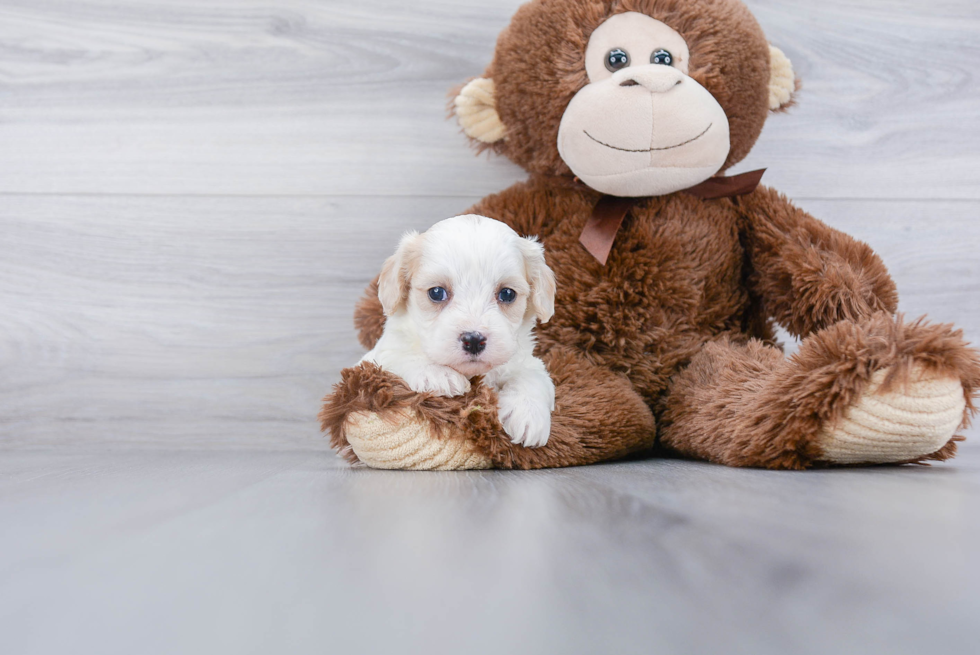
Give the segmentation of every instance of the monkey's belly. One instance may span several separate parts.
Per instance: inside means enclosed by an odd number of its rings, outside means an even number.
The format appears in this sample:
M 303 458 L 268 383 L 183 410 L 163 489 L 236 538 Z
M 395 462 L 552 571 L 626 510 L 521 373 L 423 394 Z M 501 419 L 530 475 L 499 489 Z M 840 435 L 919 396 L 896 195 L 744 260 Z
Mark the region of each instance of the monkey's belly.
M 658 302 L 664 298 L 654 290 L 647 293 L 642 289 L 631 289 L 626 292 L 609 290 L 607 281 L 596 280 L 596 289 L 614 296 L 615 302 L 588 297 L 572 311 L 562 311 L 549 324 L 538 327 L 539 340 L 543 352 L 556 344 L 575 348 L 597 364 L 626 375 L 633 383 L 638 392 L 651 402 L 666 388 L 669 378 L 688 362 L 706 343 L 724 333 L 731 333 L 740 322 L 740 317 L 733 313 L 726 316 L 709 315 L 698 311 L 702 306 L 700 285 L 692 285 L 686 289 L 675 288 L 669 304 Z M 731 290 L 732 297 L 740 297 L 739 290 Z
M 728 204 L 707 203 L 682 195 L 644 200 L 629 213 L 617 234 L 605 266 L 595 261 L 578 240 L 595 201 L 580 203 L 580 214 L 566 220 L 543 240 L 547 258 L 557 277 L 556 313 L 550 323 L 537 327 L 542 350 L 557 345 L 576 348 L 598 364 L 627 375 L 640 387 L 652 387 L 643 394 L 655 394 L 670 376 L 712 338 L 739 329 L 749 303 L 742 277 L 743 252 L 739 238 L 737 219 Z

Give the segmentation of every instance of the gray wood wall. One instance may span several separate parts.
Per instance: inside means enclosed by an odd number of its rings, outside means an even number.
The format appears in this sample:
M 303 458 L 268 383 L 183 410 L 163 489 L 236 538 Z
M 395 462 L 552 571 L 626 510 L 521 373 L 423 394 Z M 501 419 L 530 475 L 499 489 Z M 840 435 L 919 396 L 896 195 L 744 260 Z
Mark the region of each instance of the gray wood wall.
M 0 438 L 5 444 L 37 445 L 73 442 L 152 445 L 326 448 L 313 423 L 319 400 L 342 368 L 360 357 L 350 320 L 354 302 L 404 229 L 422 228 L 523 177 L 508 161 L 474 156 L 453 123 L 445 121 L 446 93 L 453 85 L 481 73 L 518 0 L 332 1 L 0 0 Z M 980 80 L 980 5 L 974 0 L 751 1 L 750 5 L 770 39 L 791 57 L 805 86 L 796 109 L 771 119 L 754 153 L 736 170 L 769 167 L 766 181 L 830 224 L 869 242 L 881 253 L 900 286 L 902 311 L 960 324 L 973 341 L 980 341 Z

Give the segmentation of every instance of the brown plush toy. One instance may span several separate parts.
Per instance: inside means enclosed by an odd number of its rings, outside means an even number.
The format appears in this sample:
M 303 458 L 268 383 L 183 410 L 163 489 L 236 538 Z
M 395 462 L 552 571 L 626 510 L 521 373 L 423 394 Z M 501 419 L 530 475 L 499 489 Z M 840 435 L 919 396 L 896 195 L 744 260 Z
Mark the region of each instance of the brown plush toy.
M 498 424 L 494 393 L 477 383 L 465 397 L 445 398 L 411 392 L 401 380 L 369 364 L 344 371 L 320 416 L 334 446 L 351 461 L 388 469 L 537 468 L 587 464 L 657 447 L 687 456 L 734 466 L 799 469 L 817 466 L 945 460 L 955 454 L 956 431 L 967 422 L 980 381 L 979 357 L 950 326 L 896 319 L 897 291 L 879 257 L 867 246 L 802 212 L 776 191 L 758 185 L 760 175 L 721 176 L 750 152 L 769 113 L 789 106 L 797 86 L 789 60 L 769 43 L 747 8 L 736 0 L 535 0 L 522 7 L 499 38 L 493 60 L 483 76 L 464 86 L 453 103 L 457 119 L 477 146 L 506 156 L 529 171 L 531 177 L 467 210 L 503 221 L 523 235 L 539 235 L 558 283 L 554 319 L 538 328 L 539 350 L 557 387 L 549 443 L 533 449 L 512 444 Z M 370 348 L 382 332 L 384 318 L 374 283 L 355 312 L 362 345 Z M 798 352 L 787 359 L 774 339 L 775 322 L 802 340 Z

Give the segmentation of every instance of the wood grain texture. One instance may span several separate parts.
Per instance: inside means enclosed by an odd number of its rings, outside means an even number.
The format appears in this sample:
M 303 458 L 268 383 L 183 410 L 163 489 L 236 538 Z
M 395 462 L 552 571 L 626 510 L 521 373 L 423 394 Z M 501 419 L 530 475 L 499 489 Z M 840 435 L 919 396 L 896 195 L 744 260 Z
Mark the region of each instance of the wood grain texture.
M 488 3 L 433 1 L 406 3 L 376 0 L 355 3 L 302 0 L 271 4 L 247 0 L 154 2 L 5 0 L 0 6 L 0 153 L 0 191 L 25 193 L 485 195 L 523 176 L 504 160 L 473 157 L 454 124 L 444 120 L 446 95 L 451 87 L 481 73 L 491 57 L 494 41 L 521 0 Z M 975 119 L 980 93 L 976 76 L 980 66 L 980 5 L 971 0 L 828 2 L 808 5 L 781 0 L 757 0 L 750 3 L 771 41 L 787 51 L 805 85 L 798 106 L 787 115 L 774 116 L 743 169 L 768 166 L 771 184 L 797 198 L 980 198 L 980 123 Z
M 466 208 L 460 201 L 405 198 L 393 206 L 387 200 L 344 197 L 333 199 L 290 198 L 56 197 L 9 197 L 0 221 L 8 245 L 0 262 L 0 364 L 0 415 L 5 418 L 7 438 L 28 441 L 62 436 L 54 426 L 70 423 L 95 438 L 118 438 L 105 433 L 105 420 L 145 422 L 149 430 L 125 439 L 200 440 L 260 441 L 269 437 L 261 428 L 258 437 L 222 426 L 215 435 L 212 422 L 284 423 L 312 428 L 318 402 L 342 369 L 361 357 L 352 326 L 353 305 L 405 228 L 428 224 Z M 316 431 L 304 429 L 303 444 Z M 205 420 L 205 429 L 192 428 Z
M 980 600 L 980 452 L 974 428 L 961 456 L 943 465 L 792 473 L 738 470 L 661 458 L 558 471 L 410 474 L 350 469 L 330 452 L 314 423 L 319 400 L 342 369 L 362 355 L 351 326 L 352 305 L 404 230 L 426 227 L 524 176 L 504 160 L 474 157 L 444 111 L 447 89 L 483 71 L 497 34 L 520 2 L 260 0 L 1 0 L 0 19 L 0 650 L 5 653 L 542 653 L 974 653 Z M 980 6 L 973 0 L 833 0 L 809 4 L 785 0 L 749 0 L 770 39 L 791 57 L 805 85 L 797 108 L 770 121 L 756 149 L 739 170 L 768 166 L 767 180 L 816 216 L 872 244 L 899 283 L 902 312 L 955 323 L 980 344 L 980 86 Z

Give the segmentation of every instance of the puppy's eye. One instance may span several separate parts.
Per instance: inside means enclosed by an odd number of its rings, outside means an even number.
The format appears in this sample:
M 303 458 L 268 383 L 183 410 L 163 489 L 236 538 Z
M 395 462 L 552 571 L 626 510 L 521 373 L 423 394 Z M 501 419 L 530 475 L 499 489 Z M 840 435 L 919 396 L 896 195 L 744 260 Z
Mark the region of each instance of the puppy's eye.
M 629 54 L 621 48 L 614 48 L 607 53 L 605 57 L 605 66 L 609 71 L 614 72 L 619 70 L 628 66 L 630 62 Z
M 439 287 L 434 287 L 429 289 L 427 293 L 430 300 L 434 302 L 439 303 L 444 302 L 448 297 L 448 293 L 445 288 Z
M 512 303 L 516 299 L 517 295 L 516 291 L 512 289 L 508 288 L 503 288 L 498 292 L 497 297 L 498 300 L 503 303 Z
M 658 64 L 672 66 L 673 60 L 671 53 L 663 49 L 659 49 L 651 54 L 650 60 L 651 64 Z

